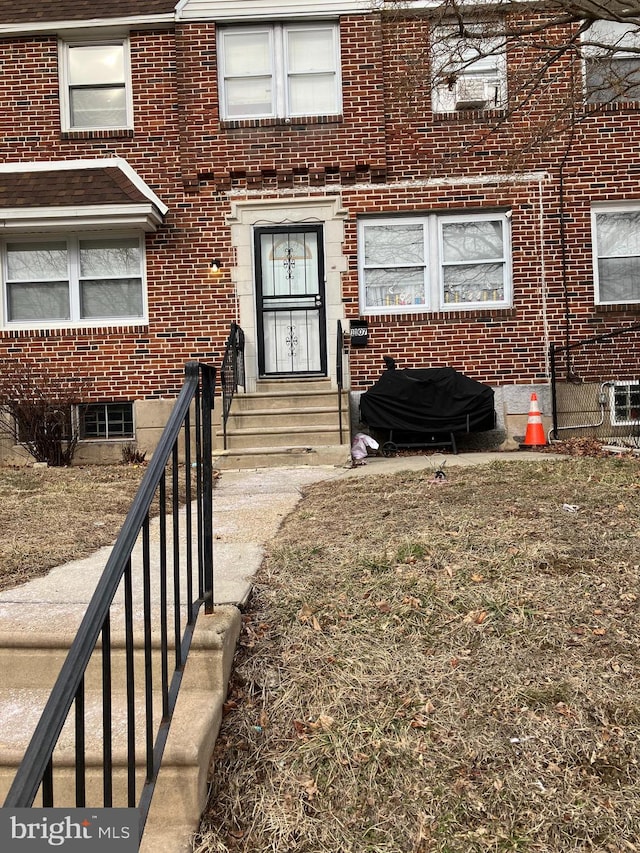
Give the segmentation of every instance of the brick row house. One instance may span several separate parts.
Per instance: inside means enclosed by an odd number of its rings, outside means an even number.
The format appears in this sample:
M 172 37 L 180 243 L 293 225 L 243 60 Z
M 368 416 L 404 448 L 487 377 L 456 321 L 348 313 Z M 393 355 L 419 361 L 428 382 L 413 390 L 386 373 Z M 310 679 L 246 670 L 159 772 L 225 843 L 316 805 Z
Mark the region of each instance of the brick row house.
M 599 73 L 598 57 L 566 52 L 539 72 L 525 42 L 471 56 L 426 14 L 410 14 L 361 0 L 137 0 L 27 0 L 19 4 L 0 0 L 0 266 L 1 272 L 0 359 L 81 379 L 84 397 L 78 409 L 79 461 L 118 458 L 123 441 L 151 451 L 180 385 L 187 360 L 220 364 L 232 322 L 245 332 L 245 395 L 298 391 L 302 382 L 336 391 L 340 344 L 336 329 L 366 329 L 365 345 L 349 347 L 345 383 L 350 392 L 352 429 L 357 429 L 357 399 L 379 376 L 389 355 L 402 367 L 451 367 L 495 389 L 497 429 L 486 439 L 494 445 L 523 433 L 532 390 L 549 414 L 549 346 L 634 324 L 640 312 L 640 166 L 635 139 L 640 129 L 640 112 L 632 90 L 622 99 L 589 97 Z M 510 110 L 517 78 L 541 74 L 537 96 Z M 428 69 L 451 62 L 451 79 L 435 85 Z M 496 36 L 509 24 L 509 15 L 491 23 Z M 3 459 L 14 460 L 16 450 L 4 442 Z M 618 37 L 621 25 L 609 24 L 604 35 Z M 569 89 L 572 121 L 566 120 Z M 315 443 L 341 443 L 316 436 Z

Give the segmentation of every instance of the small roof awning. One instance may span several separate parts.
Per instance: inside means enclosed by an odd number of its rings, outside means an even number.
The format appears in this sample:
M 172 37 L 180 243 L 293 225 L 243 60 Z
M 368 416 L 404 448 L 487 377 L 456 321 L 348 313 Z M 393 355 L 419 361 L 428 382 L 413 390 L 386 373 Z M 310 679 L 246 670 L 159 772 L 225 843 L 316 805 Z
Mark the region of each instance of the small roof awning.
M 0 164 L 0 234 L 31 231 L 88 229 L 111 230 L 122 228 L 155 231 L 163 222 L 168 208 L 123 158 L 110 159 L 14 163 Z

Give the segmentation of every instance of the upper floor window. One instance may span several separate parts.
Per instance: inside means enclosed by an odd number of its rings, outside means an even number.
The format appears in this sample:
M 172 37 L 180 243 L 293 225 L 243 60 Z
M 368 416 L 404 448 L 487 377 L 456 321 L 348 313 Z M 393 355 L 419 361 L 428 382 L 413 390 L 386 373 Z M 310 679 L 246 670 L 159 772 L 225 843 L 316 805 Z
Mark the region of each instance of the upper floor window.
M 431 70 L 432 88 L 432 108 L 434 112 L 449 112 L 473 110 L 503 109 L 506 104 L 506 67 L 504 39 L 495 35 L 499 27 L 495 22 L 491 25 L 472 25 L 467 28 L 467 34 L 462 35 L 448 27 L 436 27 L 432 37 Z
M 511 299 L 510 231 L 508 216 L 499 213 L 461 216 L 431 214 L 419 217 L 362 219 L 359 223 L 360 304 L 362 313 L 369 314 L 399 313 L 509 306 Z
M 583 37 L 585 95 L 588 103 L 610 103 L 640 100 L 640 32 L 637 25 L 627 23 L 610 21 L 596 21 L 589 28 Z
M 143 270 L 143 249 L 141 237 L 56 237 L 7 241 L 3 251 L 4 307 L 5 324 L 40 328 L 55 325 L 69 325 L 85 323 L 138 321 L 145 316 L 146 310 Z
M 132 112 L 129 59 L 129 44 L 127 38 L 106 43 L 63 43 L 60 48 L 61 66 L 61 96 L 63 128 L 67 130 L 79 130 L 132 127 Z
M 640 208 L 618 208 L 593 210 L 594 276 L 595 280 L 596 302 L 602 304 L 640 302 Z
M 220 29 L 218 42 L 219 56 L 220 103 L 222 119 L 238 119 L 276 117 L 284 118 L 307 115 L 337 115 L 341 109 L 341 93 L 339 43 L 339 31 L 337 25 L 324 23 L 271 25 Z

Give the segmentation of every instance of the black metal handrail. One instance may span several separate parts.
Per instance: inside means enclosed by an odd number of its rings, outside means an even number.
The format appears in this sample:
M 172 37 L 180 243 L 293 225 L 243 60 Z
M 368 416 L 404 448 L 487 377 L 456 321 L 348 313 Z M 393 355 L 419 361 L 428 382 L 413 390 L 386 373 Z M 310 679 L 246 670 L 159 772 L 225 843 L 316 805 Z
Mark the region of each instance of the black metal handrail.
M 227 423 L 234 395 L 239 386 L 245 387 L 244 347 L 245 341 L 244 332 L 236 322 L 231 323 L 230 332 L 226 344 L 220 374 L 223 402 L 223 409 L 222 416 L 224 449 L 227 449 Z
M 348 350 L 346 345 L 342 322 L 338 319 L 337 324 L 336 359 L 336 377 L 338 393 L 339 434 L 340 443 L 343 444 L 343 413 L 342 409 L 344 382 L 344 357 Z
M 101 671 L 102 695 L 102 807 L 114 806 L 113 657 L 118 648 L 112 636 L 119 604 L 113 600 L 121 593 L 124 600 L 124 653 L 126 677 L 126 725 L 127 807 L 139 809 L 140 838 L 144 829 L 198 612 L 203 605 L 207 614 L 213 612 L 212 415 L 216 368 L 192 361 L 185 367 L 185 382 L 118 537 L 5 800 L 4 807 L 32 807 L 40 789 L 43 808 L 55 806 L 55 771 L 54 750 L 73 707 L 75 722 L 75 747 L 76 807 L 97 806 L 101 803 L 87 803 L 85 696 L 85 674 L 95 652 Z M 143 667 L 145 780 L 137 797 L 134 646 L 135 604 L 142 610 L 144 661 Z M 152 663 L 152 582 L 159 584 L 160 666 Z M 154 508 L 159 514 L 159 536 L 157 558 L 153 573 L 150 519 Z M 135 575 L 131 557 L 138 541 L 143 555 L 140 577 Z M 152 694 L 161 690 L 162 712 L 154 725 Z M 194 563 L 192 542 L 197 542 L 197 595 L 194 599 Z M 196 483 L 196 515 L 195 532 L 192 508 L 194 471 Z M 140 600 L 134 601 L 134 578 L 141 585 Z M 180 539 L 187 543 L 184 559 L 179 548 Z M 192 464 L 192 440 L 195 432 L 195 460 Z M 170 496 L 166 485 L 170 473 Z

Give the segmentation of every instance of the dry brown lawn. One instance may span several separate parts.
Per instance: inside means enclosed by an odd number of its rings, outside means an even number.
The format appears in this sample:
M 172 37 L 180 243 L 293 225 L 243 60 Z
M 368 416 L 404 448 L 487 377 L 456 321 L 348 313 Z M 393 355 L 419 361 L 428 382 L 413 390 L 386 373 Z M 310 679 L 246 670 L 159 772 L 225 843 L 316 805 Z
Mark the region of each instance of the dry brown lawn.
M 21 468 L 0 468 L 0 590 L 5 590 L 44 573 L 59 564 L 86 556 L 99 547 L 113 543 L 134 497 L 145 469 L 140 466 L 119 465 L 60 468 L 25 467 Z
M 477 853 L 497 851 L 624 853 L 640 849 L 640 459 L 582 456 L 529 463 L 499 462 L 475 468 L 450 467 L 442 484 L 434 480 L 433 471 L 323 481 L 309 488 L 270 546 L 244 619 L 244 628 L 212 766 L 210 800 L 194 849 L 200 853 Z M 114 541 L 145 468 L 116 466 L 61 469 L 0 469 L 0 586 L 6 588 Z
M 623 853 L 640 849 L 640 462 L 636 459 L 594 458 L 542 459 L 538 463 L 500 462 L 474 468 L 449 467 L 444 484 L 434 482 L 433 471 L 327 481 L 311 486 L 270 546 L 249 607 L 212 766 L 210 801 L 194 849 L 201 853 L 482 853 L 496 851 Z

